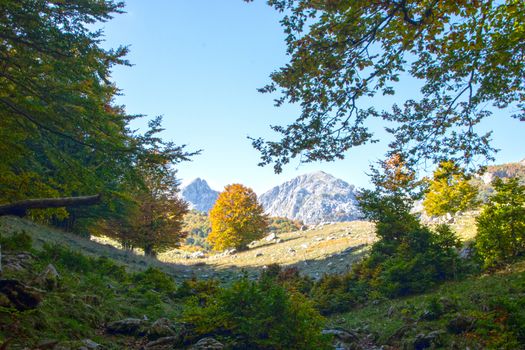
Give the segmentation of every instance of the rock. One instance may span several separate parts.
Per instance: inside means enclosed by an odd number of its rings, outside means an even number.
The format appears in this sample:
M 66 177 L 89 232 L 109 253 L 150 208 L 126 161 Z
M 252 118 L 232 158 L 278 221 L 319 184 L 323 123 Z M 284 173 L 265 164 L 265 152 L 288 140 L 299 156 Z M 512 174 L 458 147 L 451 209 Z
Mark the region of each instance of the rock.
M 288 251 L 288 253 L 293 254 L 297 253 L 296 252 L 296 250 L 292 248 L 289 248 Z
M 59 341 L 54 339 L 46 339 L 39 341 L 36 346 L 37 350 L 55 349 L 55 348 L 59 343 Z
M 97 343 L 90 339 L 84 339 L 81 341 L 84 345 L 84 347 L 90 350 L 99 350 L 103 349 L 103 346 Z
M 462 248 L 459 253 L 459 257 L 463 259 L 468 259 L 472 257 L 474 252 L 474 250 L 472 247 L 468 246 Z
M 341 341 L 346 343 L 350 343 L 354 342 L 358 340 L 358 336 L 355 332 L 342 329 L 324 329 L 326 330 L 322 330 L 322 334 L 325 335 L 331 335 L 335 338 Z
M 112 322 L 106 325 L 106 332 L 113 334 L 134 335 L 138 336 L 143 335 L 146 333 L 147 322 L 143 319 L 131 318 L 121 320 Z
M 260 196 L 259 200 L 266 212 L 272 216 L 287 217 L 294 220 L 299 220 L 303 222 L 307 225 L 315 225 L 322 222 L 343 221 L 350 221 L 355 220 L 361 216 L 356 198 L 356 191 L 354 186 L 323 172 L 316 172 L 314 173 L 302 175 L 273 188 Z
M 258 241 L 253 241 L 251 242 L 247 245 L 248 248 L 251 249 L 257 245 Z
M 475 319 L 471 317 L 460 314 L 458 314 L 454 319 L 450 320 L 447 326 L 448 331 L 455 334 L 460 334 L 471 330 L 475 328 Z
M 13 280 L 0 280 L 0 293 L 4 295 L 15 308 L 19 311 L 23 311 L 33 309 L 39 305 L 43 298 L 42 291 L 32 287 L 28 286 L 17 280 L 11 279 Z
M 278 244 L 283 242 L 283 240 L 279 238 L 275 240 L 275 243 Z
M 231 249 L 229 249 L 224 252 L 225 255 L 228 256 L 233 255 L 237 253 L 237 249 L 233 248 Z
M 323 335 L 333 335 L 333 345 L 334 349 L 341 350 L 347 350 L 361 348 L 354 346 L 359 340 L 358 335 L 354 332 L 341 329 L 326 329 L 321 331 Z
M 182 197 L 189 203 L 191 209 L 195 209 L 202 212 L 209 212 L 213 206 L 219 194 L 219 192 L 211 189 L 206 181 L 202 179 L 197 178 L 188 185 L 182 188 L 181 193 Z
M 47 290 L 53 290 L 59 287 L 60 276 L 56 268 L 51 264 L 50 264 L 35 278 L 34 283 L 38 286 Z
M 260 253 L 256 253 L 255 256 L 256 257 L 260 257 L 264 255 L 265 254 L 258 252 Z
M 193 259 L 205 258 L 206 256 L 204 252 L 200 251 L 197 251 L 193 253 L 188 256 Z
M 432 346 L 435 347 L 440 345 L 439 340 L 440 336 L 444 333 L 444 331 L 438 330 L 439 331 L 434 331 L 427 334 L 421 333 L 416 335 L 416 336 L 413 343 L 413 348 L 416 350 L 422 350 L 428 348 Z
M 169 319 L 165 318 L 160 318 L 154 322 L 148 329 L 147 334 L 148 338 L 152 340 L 165 337 L 172 337 L 176 335 L 175 328 L 173 324 Z
M 301 243 L 301 248 L 306 249 L 308 248 L 308 244 L 306 243 L 302 244 Z
M 265 241 L 269 242 L 274 240 L 278 238 L 276 234 L 274 233 L 272 233 L 268 235 L 264 238 L 265 240 Z
M 220 350 L 224 349 L 224 345 L 213 338 L 209 337 L 200 340 L 189 349 L 192 350 Z
M 391 305 L 387 311 L 387 317 L 391 318 L 394 314 L 397 311 L 395 306 Z
M 144 346 L 144 350 L 168 350 L 175 349 L 179 348 L 182 344 L 182 340 L 181 337 L 177 336 L 169 336 L 167 337 L 163 337 L 156 340 L 148 343 Z
M 14 254 L 8 253 L 2 253 L 1 258 L 1 265 L 3 270 L 21 271 L 30 268 L 32 261 L 34 257 L 31 253 L 27 252 L 19 252 Z

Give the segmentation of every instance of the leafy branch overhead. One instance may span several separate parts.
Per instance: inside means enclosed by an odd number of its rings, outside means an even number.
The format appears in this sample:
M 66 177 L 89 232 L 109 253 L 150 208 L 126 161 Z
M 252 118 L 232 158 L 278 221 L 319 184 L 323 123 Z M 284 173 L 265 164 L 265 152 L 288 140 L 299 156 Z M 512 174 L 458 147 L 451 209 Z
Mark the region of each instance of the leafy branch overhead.
M 273 164 L 277 173 L 292 159 L 298 157 L 304 162 L 341 159 L 349 148 L 375 141 L 367 123 L 370 118 L 381 118 L 394 139 L 390 146 L 397 153 L 404 153 L 413 165 L 426 158 L 437 162 L 448 158 L 470 167 L 478 154 L 491 160 L 495 149 L 490 143 L 491 133 L 479 133 L 478 124 L 498 109 L 503 109 L 514 118 L 525 121 L 525 2 L 518 0 L 493 1 L 403 0 L 384 0 L 371 2 L 362 0 L 269 0 L 269 4 L 283 14 L 282 20 L 290 62 L 271 74 L 272 82 L 259 91 L 276 94 L 276 106 L 294 102 L 300 105 L 301 113 L 290 125 L 270 127 L 279 135 L 279 140 L 252 139 L 253 146 L 261 152 L 261 165 Z M 393 105 L 390 111 L 381 111 L 374 107 L 373 98 L 396 93 L 402 76 L 407 82 L 421 89 L 400 105 Z

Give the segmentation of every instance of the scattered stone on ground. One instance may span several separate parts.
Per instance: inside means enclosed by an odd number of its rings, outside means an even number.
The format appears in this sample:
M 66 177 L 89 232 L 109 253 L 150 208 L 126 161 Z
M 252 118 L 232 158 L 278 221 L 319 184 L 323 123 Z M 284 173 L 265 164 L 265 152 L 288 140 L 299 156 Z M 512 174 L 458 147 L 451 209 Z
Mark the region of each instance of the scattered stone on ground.
M 59 287 L 60 276 L 54 265 L 50 264 L 34 279 L 34 284 L 39 287 L 48 290 L 53 290 Z
M 9 253 L 2 252 L 1 259 L 1 265 L 3 270 L 7 270 L 18 271 L 24 270 L 30 268 L 31 264 L 34 259 L 34 257 L 31 253 L 27 252 Z
M 142 319 L 134 318 L 128 318 L 122 320 L 111 322 L 107 324 L 106 329 L 107 332 L 113 334 L 133 335 L 137 336 L 146 334 L 147 321 Z
M 209 337 L 200 340 L 194 345 L 189 349 L 192 350 L 220 350 L 224 349 L 224 345 L 216 340 L 216 339 Z

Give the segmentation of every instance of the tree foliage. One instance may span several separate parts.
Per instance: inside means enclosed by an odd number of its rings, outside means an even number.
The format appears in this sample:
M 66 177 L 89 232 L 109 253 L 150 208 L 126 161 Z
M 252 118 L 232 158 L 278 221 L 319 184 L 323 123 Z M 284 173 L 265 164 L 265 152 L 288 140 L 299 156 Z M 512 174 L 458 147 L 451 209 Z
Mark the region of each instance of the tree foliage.
M 257 197 L 253 190 L 240 184 L 233 184 L 225 187 L 224 191 L 220 193 L 214 206 L 210 212 L 211 232 L 208 237 L 208 242 L 217 250 L 221 250 L 229 248 L 245 248 L 251 241 L 259 239 L 263 236 L 267 228 L 267 218 L 262 207 L 257 201 Z
M 368 285 L 368 293 L 373 290 L 387 296 L 397 296 L 421 292 L 438 282 L 454 277 L 456 273 L 455 264 L 457 257 L 456 249 L 459 245 L 459 241 L 448 226 L 441 226 L 433 231 L 421 224 L 419 220 L 411 212 L 414 198 L 418 197 L 417 193 L 409 190 L 417 187 L 414 175 L 398 155 L 394 155 L 387 161 L 380 162 L 380 169 L 374 169 L 372 177 L 373 182 L 376 186 L 374 190 L 362 190 L 358 197 L 361 209 L 366 218 L 376 223 L 376 233 L 379 239 L 373 246 L 368 257 L 354 267 L 352 280 Z
M 519 179 L 514 177 L 506 181 L 498 178 L 492 183 L 496 192 L 484 206 L 482 212 L 477 219 L 477 227 L 476 248 L 483 260 L 486 267 L 492 267 L 510 260 L 519 255 L 525 253 L 525 186 L 519 184 Z
M 366 123 L 368 118 L 382 118 L 395 138 L 391 147 L 408 155 L 409 164 L 430 158 L 436 162 L 449 158 L 460 164 L 472 164 L 475 154 L 491 158 L 494 149 L 490 144 L 490 133 L 477 133 L 478 124 L 498 109 L 505 109 L 514 117 L 525 121 L 525 59 L 525 2 L 518 0 L 490 1 L 454 1 L 382 0 L 378 1 L 348 0 L 319 1 L 315 0 L 272 0 L 268 3 L 283 14 L 281 22 L 285 32 L 289 63 L 271 74 L 272 83 L 259 90 L 265 93 L 277 93 L 276 104 L 300 103 L 301 113 L 291 125 L 271 127 L 281 138 L 275 142 L 255 138 L 252 145 L 262 153 L 261 165 L 273 164 L 277 173 L 291 159 L 299 156 L 302 162 L 343 158 L 349 148 L 375 141 Z M 371 104 L 378 95 L 393 95 L 401 78 L 420 88 L 419 93 L 388 111 L 379 111 Z
M 477 202 L 476 198 L 478 193 L 477 189 L 470 183 L 468 178 L 454 162 L 448 161 L 443 161 L 435 171 L 432 179 L 426 193 L 423 203 L 425 210 L 428 215 L 439 216 L 447 213 L 460 212 L 470 209 L 476 206 Z
M 195 325 L 195 332 L 202 335 L 217 334 L 228 335 L 236 339 L 234 348 L 241 349 L 330 349 L 329 338 L 321 333 L 324 320 L 314 308 L 313 303 L 300 293 L 288 291 L 271 278 L 267 277 L 257 281 L 251 281 L 244 277 L 227 288 L 219 290 L 215 295 L 208 296 L 203 306 L 195 297 L 193 305 L 185 310 L 183 317 L 185 321 Z
M 175 163 L 188 159 L 192 154 L 185 151 L 183 147 L 159 140 L 160 118 L 154 119 L 145 134 L 137 134 L 129 128 L 129 124 L 136 116 L 127 115 L 122 106 L 115 105 L 114 100 L 119 91 L 111 79 L 111 69 L 116 65 L 126 65 L 127 47 L 107 50 L 102 48 L 103 32 L 94 28 L 122 11 L 123 2 L 110 0 L 59 1 L 49 0 L 5 0 L 0 7 L 0 139 L 0 202 L 37 197 L 71 196 L 87 194 L 103 193 L 104 203 L 96 208 L 32 212 L 32 216 L 49 220 L 66 228 L 84 226 L 101 217 L 127 215 L 134 206 L 131 194 L 146 181 L 137 165 L 156 161 Z

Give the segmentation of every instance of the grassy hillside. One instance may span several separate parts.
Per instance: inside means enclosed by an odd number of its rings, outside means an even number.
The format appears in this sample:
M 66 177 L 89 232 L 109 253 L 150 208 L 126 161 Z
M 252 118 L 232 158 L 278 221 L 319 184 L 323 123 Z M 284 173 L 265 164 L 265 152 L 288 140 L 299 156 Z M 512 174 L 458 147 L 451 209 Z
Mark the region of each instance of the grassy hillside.
M 184 259 L 172 252 L 176 257 L 162 256 L 162 262 L 38 225 L 22 219 L 3 216 L 0 220 L 0 233 L 4 242 L 15 242 L 3 250 L 4 267 L 21 251 L 31 251 L 29 258 L 20 260 L 21 270 L 4 269 L 2 279 L 17 279 L 38 288 L 43 300 L 37 309 L 19 312 L 10 307 L 0 297 L 0 342 L 11 341 L 8 349 L 37 348 L 62 349 L 81 349 L 89 339 L 110 349 L 140 349 L 153 340 L 146 335 L 157 320 L 167 318 L 176 329 L 186 310 L 194 308 L 193 303 L 206 301 L 219 290 L 220 280 L 227 286 L 239 280 L 241 268 L 253 277 L 258 276 L 264 265 L 274 262 L 290 267 L 296 267 L 307 276 L 316 277 L 320 274 L 346 271 L 351 263 L 365 252 L 368 244 L 374 241 L 372 224 L 362 222 L 329 224 L 307 231 L 290 232 L 279 236 L 280 242 L 258 241 L 251 250 L 237 254 Z M 322 321 L 326 329 L 344 329 L 349 349 L 423 349 L 427 348 L 464 349 L 522 349 L 525 339 L 525 261 L 518 262 L 498 272 L 445 283 L 428 293 L 409 297 L 394 299 L 375 298 L 343 314 L 332 314 Z M 107 329 L 109 323 L 126 318 L 145 320 L 139 334 L 110 334 Z M 60 276 L 56 287 L 34 284 L 49 263 L 55 266 Z M 187 348 L 205 334 L 188 332 L 177 339 L 178 348 Z M 472 235 L 472 215 L 456 222 L 457 227 L 464 228 L 464 239 Z M 229 333 L 210 331 L 214 337 L 234 348 Z M 212 317 L 199 305 L 192 317 Z M 32 238 L 33 248 L 25 247 L 20 232 Z M 315 283 L 308 279 L 299 279 L 299 286 Z M 284 270 L 285 283 L 292 276 Z M 204 278 L 201 282 L 187 278 Z

